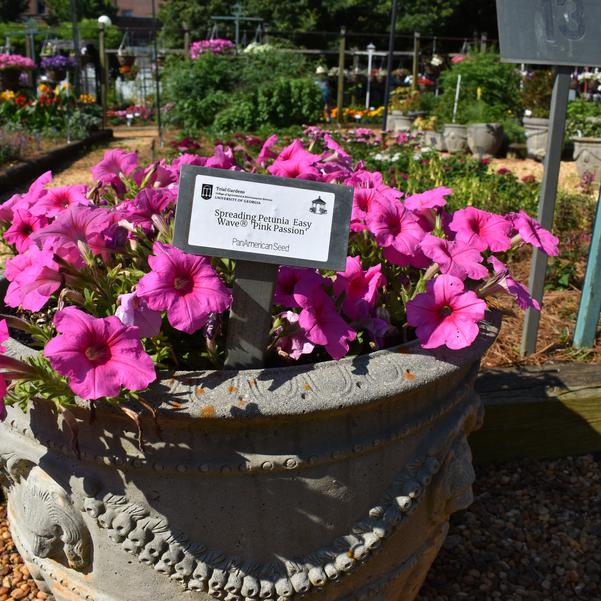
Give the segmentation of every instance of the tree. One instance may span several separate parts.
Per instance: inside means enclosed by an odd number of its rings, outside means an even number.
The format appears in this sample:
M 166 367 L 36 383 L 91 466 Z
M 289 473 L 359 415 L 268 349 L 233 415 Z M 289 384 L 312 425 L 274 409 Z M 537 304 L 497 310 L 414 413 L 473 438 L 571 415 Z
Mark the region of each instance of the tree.
M 84 18 L 88 18 L 95 19 L 102 15 L 107 15 L 112 19 L 116 17 L 117 11 L 114 4 L 111 0 L 76 0 L 77 18 L 80 20 Z M 51 20 L 55 21 L 70 21 L 72 17 L 70 0 L 47 0 L 48 10 Z
M 26 11 L 29 5 L 28 0 L 0 0 L 0 21 L 5 22 L 15 21 L 19 20 Z

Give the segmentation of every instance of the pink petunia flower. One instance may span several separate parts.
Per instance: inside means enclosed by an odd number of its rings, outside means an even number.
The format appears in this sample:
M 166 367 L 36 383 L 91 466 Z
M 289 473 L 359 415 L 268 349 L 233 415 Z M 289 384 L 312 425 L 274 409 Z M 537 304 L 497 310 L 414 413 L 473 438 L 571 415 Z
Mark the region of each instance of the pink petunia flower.
M 52 171 L 47 171 L 37 178 L 30 186 L 27 193 L 23 194 L 15 194 L 7 201 L 0 205 L 0 221 L 11 222 L 13 218 L 13 211 L 18 208 L 27 210 L 47 193 L 46 186 L 52 181 Z
M 17 251 L 21 253 L 27 250 L 33 243 L 32 233 L 33 234 L 47 225 L 48 221 L 46 217 L 33 215 L 31 212 L 25 209 L 16 209 L 13 211 L 12 224 L 4 234 L 5 241 L 14 245 Z
M 115 149 L 106 151 L 102 160 L 92 168 L 92 174 L 94 179 L 108 185 L 119 182 L 121 175 L 130 176 L 136 169 L 138 165 L 138 160 L 137 155 L 134 151 L 129 153 L 121 149 Z
M 265 167 L 267 161 L 276 157 L 277 155 L 271 150 L 274 145 L 278 142 L 278 136 L 275 134 L 273 134 L 265 141 L 257 157 L 256 163 L 262 167 Z
M 397 251 L 395 247 L 389 246 L 383 249 L 382 254 L 383 258 L 389 263 L 403 267 L 410 266 L 419 269 L 427 269 L 432 263 L 431 259 L 425 255 L 419 246 L 416 249 L 413 254 L 409 255 Z
M 215 147 L 213 156 L 207 158 L 205 165 L 207 167 L 229 170 L 234 170 L 239 171 L 240 169 L 236 165 L 234 155 L 232 149 L 228 146 L 224 148 L 221 144 Z
M 446 205 L 447 203 L 445 196 L 452 195 L 453 191 L 452 189 L 445 187 L 439 187 L 419 194 L 415 194 L 406 198 L 404 201 L 405 206 L 409 209 L 413 211 L 421 212 L 425 210 L 440 208 Z
M 115 315 L 123 324 L 137 329 L 140 337 L 151 338 L 159 335 L 162 323 L 162 316 L 160 312 L 149 309 L 146 301 L 137 297 L 135 293 L 129 293 L 118 296 L 118 306 Z
M 464 291 L 464 284 L 460 279 L 450 275 L 441 275 L 436 278 L 427 282 L 425 293 L 419 294 L 412 300 L 407 303 L 407 322 L 416 329 L 416 334 L 423 348 L 437 348 L 444 345 L 453 350 L 465 348 L 471 345 L 478 335 L 479 331 L 478 322 L 484 318 L 486 303 L 472 291 Z
M 101 207 L 86 207 L 75 205 L 59 214 L 55 221 L 35 233 L 31 238 L 40 246 L 47 242 L 51 243 L 56 254 L 75 265 L 83 265 L 81 253 L 77 245 L 80 241 L 85 243 L 96 255 L 108 255 L 108 249 L 104 241 L 103 232 L 116 222 L 117 215 L 108 209 Z
M 494 272 L 502 276 L 497 283 L 490 291 L 491 295 L 498 292 L 507 294 L 511 296 L 519 307 L 524 310 L 531 308 L 540 311 L 540 303 L 532 297 L 527 287 L 513 279 L 509 273 L 508 267 L 502 262 L 492 255 L 487 261 L 492 265 Z
M 517 213 L 510 213 L 508 217 L 511 219 L 514 227 L 525 242 L 541 249 L 549 256 L 558 256 L 558 251 L 559 239 L 546 229 L 541 226 L 540 223 L 531 217 L 522 209 Z
M 468 207 L 455 212 L 449 226 L 450 230 L 455 232 L 455 239 L 481 251 L 489 249 L 494 252 L 505 251 L 511 247 L 510 235 L 512 226 L 508 220 L 500 216 L 472 207 Z
M 7 322 L 4 319 L 0 321 L 0 352 L 5 352 L 7 349 L 2 343 L 10 338 Z
M 279 315 L 279 317 L 286 320 L 291 327 L 285 336 L 280 337 L 277 341 L 276 346 L 279 352 L 286 355 L 295 360 L 299 360 L 302 355 L 311 354 L 316 346 L 308 340 L 304 331 L 298 325 L 299 319 L 299 315 L 290 310 Z M 279 328 L 280 331 L 275 334 L 280 335 L 283 328 Z
M 153 229 L 152 215 L 159 215 L 163 216 L 169 207 L 175 204 L 176 199 L 174 195 L 170 190 L 162 188 L 145 188 L 137 194 L 134 200 L 123 203 L 118 207 L 123 211 L 126 219 L 135 225 L 149 231 Z
M 302 179 L 315 180 L 320 178 L 320 171 L 314 166 L 320 159 L 319 155 L 313 154 L 305 149 L 301 141 L 296 138 L 291 144 L 282 150 L 275 161 L 268 168 L 268 172 L 272 175 L 282 177 L 297 178 Z
M 420 247 L 424 254 L 439 265 L 441 274 L 448 274 L 459 278 L 463 280 L 467 278 L 478 280 L 484 279 L 489 275 L 489 271 L 485 266 L 481 264 L 483 259 L 481 252 L 460 241 L 447 241 L 429 234 L 421 242 Z
M 412 256 L 416 251 L 420 242 L 426 233 L 419 224 L 416 216 L 399 202 L 384 197 L 380 197 L 372 203 L 367 220 L 368 229 L 374 235 L 379 246 L 386 248 L 390 246 L 403 255 Z
M 381 272 L 381 263 L 363 271 L 360 257 L 347 257 L 345 272 L 337 273 L 333 286 L 334 294 L 339 297 L 344 294 L 342 309 L 345 315 L 352 320 L 357 320 L 367 317 L 375 306 L 378 298 L 378 290 L 385 285 L 386 279 Z
M 50 340 L 46 345 L 44 353 L 55 370 L 62 375 L 67 377 L 69 385 L 75 394 L 86 400 L 118 396 L 122 387 L 132 391 L 145 389 L 156 377 L 154 364 L 150 356 L 143 349 L 136 329 L 123 325 L 116 317 L 96 318 L 74 307 L 67 307 L 55 315 L 54 324 L 60 335 Z
M 300 268 L 281 266 L 279 269 L 273 299 L 274 304 L 290 308 L 295 308 L 299 306 L 294 296 L 297 287 L 301 282 L 306 289 L 309 286 L 316 288 L 322 285 L 324 278 L 316 271 L 312 269 Z
M 142 277 L 137 286 L 136 296 L 145 301 L 150 309 L 157 311 L 166 311 L 169 322 L 175 329 L 191 334 L 203 327 L 211 313 L 219 313 L 227 309 L 231 303 L 231 293 L 225 286 L 206 257 L 201 257 L 188 254 L 170 245 L 156 242 L 153 247 L 154 256 L 150 256 L 148 261 L 152 271 Z
M 315 288 L 310 285 L 300 284 L 296 287 L 295 300 L 302 309 L 298 323 L 304 331 L 307 338 L 312 344 L 324 346 L 329 355 L 336 360 L 343 358 L 349 352 L 349 342 L 355 340 L 357 334 L 344 320 L 338 313 L 335 305 L 331 298 L 320 288 Z
M 204 166 L 207 160 L 206 158 L 195 154 L 185 153 L 173 160 L 171 164 L 171 168 L 175 170 L 179 173 L 183 165 L 191 165 Z
M 26 310 L 35 312 L 41 310 L 46 304 L 50 298 L 63 284 L 63 277 L 59 270 L 59 265 L 54 261 L 52 253 L 47 246 L 41 250 L 33 244 L 27 252 L 12 259 L 6 270 L 6 276 L 10 283 L 7 290 L 4 301 L 10 307 L 21 307 Z
M 30 210 L 33 215 L 45 216 L 49 218 L 53 218 L 66 209 L 75 205 L 89 205 L 90 201 L 86 198 L 87 186 L 83 185 L 74 185 L 72 186 L 64 186 L 51 189 L 34 204 L 32 205 Z

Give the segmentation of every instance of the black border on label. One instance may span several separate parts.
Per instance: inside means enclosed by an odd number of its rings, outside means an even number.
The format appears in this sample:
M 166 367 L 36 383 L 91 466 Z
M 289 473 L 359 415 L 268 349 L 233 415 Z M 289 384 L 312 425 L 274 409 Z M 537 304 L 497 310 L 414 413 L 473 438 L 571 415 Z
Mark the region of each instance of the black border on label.
M 181 170 L 174 228 L 173 245 L 189 254 L 229 258 L 264 263 L 341 271 L 345 271 L 354 189 L 348 186 L 272 176 L 189 165 L 184 165 Z M 323 262 L 258 253 L 192 245 L 188 244 L 192 208 L 196 178 L 200 175 L 215 177 L 227 180 L 254 182 L 289 188 L 294 188 L 331 193 L 335 195 L 328 259 Z

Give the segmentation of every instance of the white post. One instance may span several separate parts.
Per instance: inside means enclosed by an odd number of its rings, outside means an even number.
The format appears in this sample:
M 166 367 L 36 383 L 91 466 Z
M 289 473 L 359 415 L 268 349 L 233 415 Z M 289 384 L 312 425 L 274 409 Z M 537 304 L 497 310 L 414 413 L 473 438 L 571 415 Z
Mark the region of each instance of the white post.
M 452 121 L 454 124 L 456 120 L 456 114 L 457 114 L 459 98 L 460 94 L 461 86 L 462 75 L 460 74 L 459 73 L 458 77 L 455 96 Z
M 367 47 L 368 56 L 367 79 L 366 99 L 365 104 L 365 108 L 369 110 L 370 106 L 371 82 L 371 76 L 373 60 L 373 54 L 376 48 L 374 44 L 370 43 Z

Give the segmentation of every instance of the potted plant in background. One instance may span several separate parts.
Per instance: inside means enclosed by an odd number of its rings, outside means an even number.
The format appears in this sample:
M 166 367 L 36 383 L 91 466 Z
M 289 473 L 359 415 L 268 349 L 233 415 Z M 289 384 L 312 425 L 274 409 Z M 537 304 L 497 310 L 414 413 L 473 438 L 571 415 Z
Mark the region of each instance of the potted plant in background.
M 29 58 L 21 55 L 4 53 L 0 55 L 0 91 L 11 90 L 17 90 L 20 86 L 19 80 L 22 72 L 34 70 L 35 66 L 34 62 Z
M 568 112 L 567 133 L 574 143 L 574 156 L 578 173 L 581 178 L 586 175 L 593 176 L 595 181 L 601 181 L 601 111 L 597 104 L 579 99 L 569 103 Z
M 483 409 L 472 387 L 481 356 L 495 339 L 499 319 L 487 310 L 488 298 L 509 293 L 523 308 L 537 305 L 501 262 L 507 250 L 530 242 L 555 255 L 557 240 L 523 212 L 501 216 L 470 207 L 453 212 L 444 210 L 451 189 L 439 188 L 405 197 L 351 159 L 328 134 L 308 150 L 299 139 L 275 153 L 276 136 L 269 137 L 257 156 L 236 160 L 230 147 L 217 146 L 212 157 L 189 155 L 143 167 L 135 154 L 111 149 L 93 170 L 96 186 L 53 186 L 49 172 L 0 208 L 4 241 L 15 255 L 5 263 L 5 316 L 0 322 L 0 392 L 4 400 L 0 441 L 0 465 L 13 538 L 38 586 L 57 600 L 84 599 L 145 600 L 151 586 L 153 599 L 282 599 L 313 593 L 316 599 L 381 596 L 412 601 L 447 533 L 449 514 L 469 505 L 474 475 L 466 435 L 480 424 Z M 179 172 L 186 164 L 265 171 L 272 175 L 342 183 L 355 187 L 347 269 L 337 274 L 283 267 L 278 273 L 266 369 L 237 371 L 222 369 L 233 273 L 232 261 L 187 255 L 170 244 Z
M 494 121 L 496 116 L 494 110 L 481 100 L 479 90 L 477 101 L 471 103 L 464 107 L 464 116 L 468 123 L 467 132 L 467 143 L 472 154 L 478 158 L 490 158 L 496 156 L 503 142 L 504 134 L 503 125 Z
M 443 152 L 447 150 L 443 133 L 437 130 L 438 126 L 438 120 L 436 116 L 432 116 L 428 117 L 418 117 L 414 123 L 414 127 L 423 138 L 426 145 L 439 151 Z
M 419 106 L 419 102 L 420 92 L 414 91 L 409 87 L 397 87 L 391 94 L 391 102 L 390 106 L 391 110 L 387 129 L 394 133 L 411 131 L 415 118 L 411 113 L 415 112 Z
M 523 82 L 522 101 L 525 109 L 523 121 L 527 144 L 527 152 L 529 157 L 540 161 L 544 160 L 546 153 L 548 139 L 549 115 L 553 84 L 553 74 L 551 70 L 545 69 L 540 69 L 526 75 Z
M 61 54 L 55 54 L 55 55 L 43 57 L 41 61 L 40 66 L 45 69 L 48 80 L 53 83 L 58 83 L 62 81 L 66 78 L 68 69 L 72 69 L 77 65 L 73 58 L 65 56 Z

